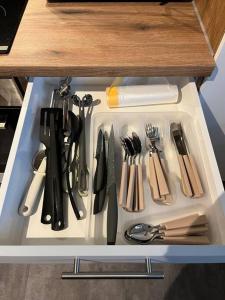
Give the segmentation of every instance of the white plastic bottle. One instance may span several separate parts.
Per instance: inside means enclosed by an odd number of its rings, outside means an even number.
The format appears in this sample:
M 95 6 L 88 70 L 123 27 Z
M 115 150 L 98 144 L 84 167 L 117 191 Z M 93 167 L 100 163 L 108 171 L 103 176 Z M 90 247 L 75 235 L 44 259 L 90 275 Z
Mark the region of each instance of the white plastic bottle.
M 108 106 L 111 108 L 131 106 L 156 105 L 159 104 L 177 103 L 178 99 L 178 88 L 176 85 L 166 84 L 153 84 L 149 85 L 115 86 L 106 88 L 107 100 Z

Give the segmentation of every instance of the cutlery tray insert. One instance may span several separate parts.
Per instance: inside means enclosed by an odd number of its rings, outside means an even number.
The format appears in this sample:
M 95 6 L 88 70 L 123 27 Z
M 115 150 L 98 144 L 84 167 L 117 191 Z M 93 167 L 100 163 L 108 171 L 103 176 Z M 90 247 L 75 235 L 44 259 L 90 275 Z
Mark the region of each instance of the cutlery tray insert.
M 124 230 L 132 224 L 142 222 L 152 224 L 156 224 L 167 219 L 175 218 L 192 213 L 197 212 L 204 213 L 210 202 L 208 195 L 208 188 L 202 158 L 201 148 L 197 136 L 196 128 L 190 115 L 183 112 L 136 112 L 118 112 L 95 113 L 92 122 L 90 138 L 92 147 L 91 151 L 92 155 L 91 159 L 92 163 L 92 173 L 91 180 L 93 180 L 94 173 L 96 166 L 96 160 L 94 159 L 98 132 L 100 128 L 109 135 L 111 124 L 114 127 L 116 154 L 117 189 L 119 194 L 120 179 L 124 151 L 123 153 L 120 141 L 120 137 L 129 135 L 133 132 L 137 133 L 142 143 L 142 153 L 141 158 L 143 174 L 145 203 L 145 209 L 140 212 L 128 212 L 120 207 L 118 207 L 118 226 L 117 243 L 121 244 L 125 243 L 123 236 Z M 172 205 L 160 205 L 154 202 L 151 196 L 148 178 L 148 151 L 145 144 L 145 125 L 152 122 L 152 125 L 159 127 L 160 135 L 160 147 L 164 154 L 167 168 L 167 173 L 173 201 Z M 205 193 L 203 197 L 198 199 L 189 198 L 185 197 L 181 191 L 180 182 L 180 171 L 175 148 L 170 135 L 170 122 L 181 122 L 186 137 L 189 150 L 193 155 L 196 161 L 203 185 Z M 97 243 L 105 243 L 106 239 L 107 209 L 107 203 L 102 213 L 95 215 L 92 214 L 94 201 L 94 195 L 92 195 L 89 228 L 90 237 Z

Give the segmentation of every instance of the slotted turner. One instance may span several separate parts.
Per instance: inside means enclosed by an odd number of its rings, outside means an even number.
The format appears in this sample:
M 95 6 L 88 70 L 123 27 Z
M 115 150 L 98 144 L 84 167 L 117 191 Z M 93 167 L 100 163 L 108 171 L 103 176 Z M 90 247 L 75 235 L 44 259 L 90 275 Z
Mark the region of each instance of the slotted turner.
M 45 188 L 41 220 L 42 224 L 51 224 L 52 230 L 58 231 L 64 229 L 65 225 L 64 222 L 63 199 L 63 193 L 61 176 L 60 168 L 61 170 L 60 155 L 60 147 L 57 139 L 59 132 L 62 128 L 62 109 L 54 108 L 41 108 L 40 129 L 40 141 L 45 145 L 46 149 L 47 162 Z

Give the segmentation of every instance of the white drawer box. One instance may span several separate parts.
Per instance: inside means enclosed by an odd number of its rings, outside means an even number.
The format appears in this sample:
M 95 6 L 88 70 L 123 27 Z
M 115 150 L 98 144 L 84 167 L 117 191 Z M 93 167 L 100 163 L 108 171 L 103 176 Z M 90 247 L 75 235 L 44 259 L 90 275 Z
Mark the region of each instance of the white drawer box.
M 194 262 L 225 262 L 225 223 L 224 206 L 225 202 L 224 191 L 215 159 L 195 84 L 186 78 L 172 78 L 180 87 L 180 101 L 176 104 L 113 109 L 109 110 L 106 105 L 104 89 L 112 82 L 112 78 L 75 78 L 72 83 L 78 92 L 83 91 L 90 92 L 94 97 L 102 100 L 101 104 L 94 108 L 91 127 L 93 132 L 96 121 L 100 112 L 109 113 L 124 113 L 149 114 L 149 117 L 167 114 L 178 116 L 184 114 L 186 119 L 186 130 L 189 140 L 192 140 L 191 133 L 194 129 L 194 137 L 190 144 L 192 152 L 197 148 L 196 155 L 206 194 L 202 199 L 186 199 L 176 203 L 170 207 L 162 207 L 162 216 L 174 217 L 178 213 L 186 214 L 197 210 L 207 214 L 210 225 L 210 237 L 213 245 L 205 246 L 148 245 L 144 246 L 127 245 L 120 236 L 127 220 L 123 220 L 123 215 L 119 213 L 118 244 L 114 246 L 106 246 L 104 240 L 95 239 L 93 228 L 97 223 L 91 212 L 91 195 L 84 200 L 87 210 L 87 219 L 80 221 L 75 221 L 73 215 L 69 216 L 69 228 L 60 232 L 53 232 L 40 222 L 40 207 L 36 215 L 26 218 L 18 216 L 18 208 L 24 193 L 25 187 L 32 172 L 31 161 L 39 146 L 39 124 L 40 108 L 44 106 L 49 107 L 52 89 L 59 83 L 59 78 L 35 78 L 28 86 L 9 158 L 0 192 L 0 262 L 62 262 L 71 261 L 76 257 L 91 257 L 124 260 L 134 258 L 148 257 L 160 261 L 183 263 Z M 144 221 L 149 223 L 158 216 L 160 222 L 160 208 L 154 218 L 154 210 L 148 207 L 144 215 Z M 90 169 L 92 168 L 93 152 L 94 148 L 91 135 L 90 140 Z M 139 79 L 130 79 L 135 83 L 141 83 Z M 190 133 L 187 132 L 190 121 Z M 147 78 L 141 79 L 147 82 Z

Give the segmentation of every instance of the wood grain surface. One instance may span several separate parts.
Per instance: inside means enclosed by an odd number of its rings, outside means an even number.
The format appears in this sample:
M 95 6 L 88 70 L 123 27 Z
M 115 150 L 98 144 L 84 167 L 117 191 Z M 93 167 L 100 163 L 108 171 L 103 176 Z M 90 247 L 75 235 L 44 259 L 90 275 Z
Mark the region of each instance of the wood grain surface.
M 63 76 L 67 75 L 80 76 L 151 76 L 174 75 L 178 76 L 209 75 L 214 66 L 214 62 L 194 11 L 192 3 L 171 3 L 161 6 L 157 3 L 77 3 L 47 4 L 46 0 L 29 0 L 26 10 L 12 48 L 9 55 L 0 56 L 0 76 Z
M 195 0 L 198 10 L 209 38 L 212 47 L 214 52 L 215 53 L 225 32 L 225 1 L 223 0 Z

